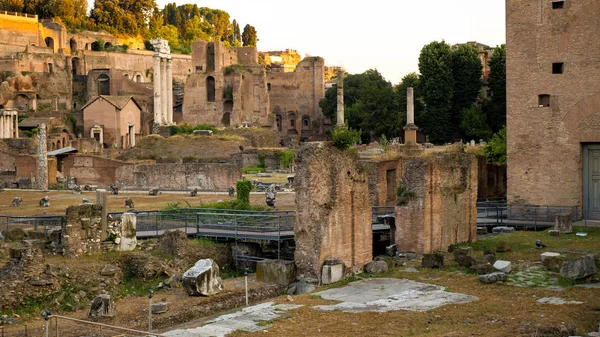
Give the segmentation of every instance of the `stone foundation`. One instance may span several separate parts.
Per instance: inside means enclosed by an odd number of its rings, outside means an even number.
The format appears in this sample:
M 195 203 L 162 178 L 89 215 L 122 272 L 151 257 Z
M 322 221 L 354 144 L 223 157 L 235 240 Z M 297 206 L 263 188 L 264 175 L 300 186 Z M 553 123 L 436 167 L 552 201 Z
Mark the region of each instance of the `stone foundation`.
M 478 170 L 477 160 L 471 155 L 460 153 L 447 153 L 420 158 L 414 158 L 408 159 L 401 182 L 401 185 L 410 197 L 403 198 L 404 203 L 396 207 L 396 222 L 395 241 L 400 251 L 408 251 L 420 253 L 427 253 L 447 250 L 448 246 L 455 243 L 467 241 L 475 241 L 477 237 L 477 211 L 476 207 Z
M 336 259 L 345 264 L 348 271 L 360 272 L 364 265 L 372 260 L 372 219 L 366 171 L 360 166 L 357 155 L 349 151 L 338 150 L 329 143 L 315 142 L 303 145 L 297 153 L 297 171 L 294 183 L 296 191 L 296 214 L 295 237 L 296 243 L 295 258 L 299 273 L 307 277 L 320 277 L 322 266 L 326 260 Z
M 82 204 L 68 207 L 66 211 L 65 223 L 63 225 L 62 235 L 61 240 L 63 248 L 63 254 L 68 257 L 77 257 L 83 254 L 90 253 L 97 253 L 102 251 L 101 246 L 101 232 L 102 206 L 94 204 Z

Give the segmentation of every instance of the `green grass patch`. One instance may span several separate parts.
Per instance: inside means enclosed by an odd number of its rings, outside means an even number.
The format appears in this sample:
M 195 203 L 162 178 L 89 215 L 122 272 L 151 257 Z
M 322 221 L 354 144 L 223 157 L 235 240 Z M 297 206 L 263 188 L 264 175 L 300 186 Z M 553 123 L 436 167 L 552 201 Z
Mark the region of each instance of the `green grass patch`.
M 124 277 L 123 283 L 118 286 L 115 296 L 117 299 L 129 296 L 148 296 L 151 289 L 155 289 L 160 281 L 156 280 L 145 280 L 140 278 L 136 278 Z
M 217 134 L 218 130 L 213 126 L 208 124 L 200 124 L 193 126 L 187 123 L 182 123 L 178 125 L 173 125 L 169 126 L 169 129 L 170 135 L 188 134 L 192 134 L 194 131 L 199 130 L 209 130 L 213 132 L 213 134 Z
M 264 173 L 265 171 L 264 167 L 254 166 L 243 167 L 242 172 L 243 174 L 256 173 Z

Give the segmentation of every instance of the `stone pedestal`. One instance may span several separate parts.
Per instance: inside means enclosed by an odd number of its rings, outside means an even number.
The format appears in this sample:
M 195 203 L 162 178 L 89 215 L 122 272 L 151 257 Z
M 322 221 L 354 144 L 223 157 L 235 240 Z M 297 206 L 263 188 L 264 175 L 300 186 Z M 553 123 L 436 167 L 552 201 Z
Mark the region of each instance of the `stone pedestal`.
M 276 260 L 263 260 L 258 262 L 257 261 L 256 274 L 257 280 L 268 283 L 275 283 L 283 286 L 287 286 L 291 283 L 295 281 L 295 266 L 294 261 Z
M 404 140 L 405 144 L 413 144 L 413 145 L 417 144 L 417 132 L 418 128 L 416 125 L 412 124 L 413 125 L 408 125 L 404 126 L 405 134 Z
M 120 242 L 118 242 L 120 252 L 121 251 L 133 251 L 137 245 L 136 230 L 136 213 L 123 213 L 121 217 L 121 233 Z
M 570 212 L 565 212 L 563 213 L 557 214 L 555 220 L 555 225 L 554 230 L 560 231 L 558 232 L 562 234 L 572 233 L 572 222 L 573 224 L 572 215 Z
M 322 276 L 321 280 L 322 284 L 329 284 L 333 283 L 338 282 L 344 279 L 345 276 L 344 265 L 340 263 L 338 264 L 328 265 L 324 265 L 322 269 Z

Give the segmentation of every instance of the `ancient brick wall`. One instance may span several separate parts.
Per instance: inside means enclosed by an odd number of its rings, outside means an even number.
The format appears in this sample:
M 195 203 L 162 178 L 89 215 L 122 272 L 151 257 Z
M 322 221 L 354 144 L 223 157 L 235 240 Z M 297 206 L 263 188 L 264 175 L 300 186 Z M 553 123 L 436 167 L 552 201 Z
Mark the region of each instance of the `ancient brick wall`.
M 94 156 L 86 155 L 75 155 L 64 158 L 63 167 L 63 172 L 64 176 L 75 177 L 80 185 L 88 184 L 93 185 L 107 186 L 116 182 L 116 170 L 122 167 L 127 167 L 132 165 L 120 161 L 112 160 Z
M 298 152 L 296 162 L 298 167 L 294 183 L 296 191 L 296 223 L 294 228 L 296 245 L 295 258 L 299 273 L 306 276 L 317 277 L 321 276 L 321 269 L 326 259 L 337 259 L 343 262 L 349 270 L 360 271 L 364 265 L 372 260 L 372 213 L 369 199 L 367 173 L 359 164 L 357 155 L 349 151 L 338 150 L 329 143 L 319 142 L 311 142 L 303 145 Z
M 478 156 L 479 171 L 478 172 L 478 199 L 495 199 L 505 197 L 507 185 L 506 176 L 507 166 L 505 165 L 488 164 L 484 156 Z
M 448 246 L 455 243 L 476 240 L 477 212 L 476 206 L 477 194 L 478 170 L 477 159 L 472 155 L 457 153 L 444 153 L 418 158 L 408 158 L 406 164 L 402 179 L 402 185 L 405 190 L 414 193 L 414 197 L 405 199 L 406 205 L 396 206 L 395 241 L 399 250 L 421 253 L 427 253 L 440 250 L 446 251 Z
M 94 204 L 83 204 L 81 205 L 69 206 L 66 210 L 66 214 L 61 235 L 61 241 L 63 248 L 63 255 L 70 257 L 77 257 L 84 254 L 101 252 L 101 218 L 102 206 Z
M 506 4 L 507 54 L 507 110 L 508 202 L 544 205 L 582 206 L 582 143 L 600 142 L 600 124 L 596 122 L 600 117 L 600 55 L 595 51 L 600 50 L 600 39 L 596 38 L 600 30 L 600 0 L 564 1 L 564 8 L 553 9 L 553 1 L 542 1 L 508 0 Z M 564 62 L 563 74 L 553 74 L 553 63 Z M 548 103 L 540 101 L 539 95 L 549 95 Z
M 3 33 L 2 44 L 15 45 L 23 46 L 29 44 L 41 45 L 42 42 L 39 38 L 39 30 L 41 25 L 38 22 L 37 16 L 25 16 L 22 14 L 18 16 L 13 14 L 5 14 L 3 11 L 0 15 L 0 29 Z

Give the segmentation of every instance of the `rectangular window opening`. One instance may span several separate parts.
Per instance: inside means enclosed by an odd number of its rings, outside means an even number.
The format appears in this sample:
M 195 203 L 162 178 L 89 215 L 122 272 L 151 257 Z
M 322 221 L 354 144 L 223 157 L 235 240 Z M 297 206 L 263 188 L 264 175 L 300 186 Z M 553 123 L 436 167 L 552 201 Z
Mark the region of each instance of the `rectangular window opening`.
M 564 1 L 553 1 L 552 4 L 552 8 L 555 9 L 560 9 L 564 8 Z
M 549 107 L 550 105 L 550 95 L 544 94 L 540 94 L 542 95 L 538 95 L 538 106 L 541 107 Z
M 563 74 L 564 70 L 564 63 L 562 62 L 558 62 L 560 63 L 553 63 L 552 66 L 552 73 L 555 74 Z
M 196 66 L 196 72 L 201 72 L 203 70 L 203 66 Z
M 267 88 L 270 93 L 271 90 L 271 83 L 267 83 Z

